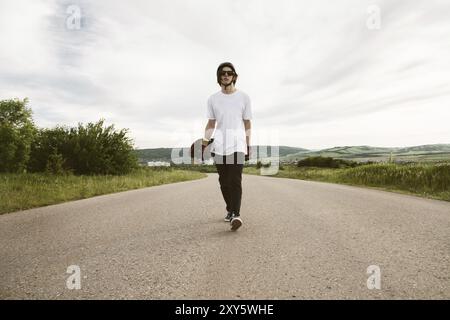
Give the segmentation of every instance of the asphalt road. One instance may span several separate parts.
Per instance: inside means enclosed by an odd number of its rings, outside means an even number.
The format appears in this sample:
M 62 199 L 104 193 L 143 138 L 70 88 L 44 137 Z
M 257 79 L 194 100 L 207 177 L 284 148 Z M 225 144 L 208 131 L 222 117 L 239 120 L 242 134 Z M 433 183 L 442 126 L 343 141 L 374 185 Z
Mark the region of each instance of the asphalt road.
M 224 220 L 225 209 L 216 174 L 208 174 L 208 178 L 118 193 L 13 213 L 0 216 L 0 298 L 51 299 L 131 299 L 356 299 L 450 298 L 450 203 L 370 189 L 316 182 L 247 175 L 243 175 L 243 195 L 241 215 L 245 224 L 235 233 Z M 80 289 L 68 289 L 66 282 L 70 275 L 66 270 L 72 264 L 80 267 Z M 380 288 L 368 289 L 368 277 L 367 268 L 372 265 L 380 267 Z

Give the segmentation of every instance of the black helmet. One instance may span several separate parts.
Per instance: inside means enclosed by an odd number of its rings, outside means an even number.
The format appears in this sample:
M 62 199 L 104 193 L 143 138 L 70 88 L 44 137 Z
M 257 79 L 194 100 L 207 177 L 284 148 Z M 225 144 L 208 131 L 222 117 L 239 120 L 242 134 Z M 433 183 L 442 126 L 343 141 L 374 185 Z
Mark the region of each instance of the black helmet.
M 228 67 L 232 69 L 235 73 L 235 75 L 233 78 L 233 79 L 232 83 L 235 85 L 237 79 L 237 75 L 238 76 L 232 63 L 230 62 L 223 62 L 225 63 L 221 63 L 217 69 L 216 76 L 217 74 L 217 81 L 219 85 L 221 85 L 220 78 L 220 73 L 224 67 Z

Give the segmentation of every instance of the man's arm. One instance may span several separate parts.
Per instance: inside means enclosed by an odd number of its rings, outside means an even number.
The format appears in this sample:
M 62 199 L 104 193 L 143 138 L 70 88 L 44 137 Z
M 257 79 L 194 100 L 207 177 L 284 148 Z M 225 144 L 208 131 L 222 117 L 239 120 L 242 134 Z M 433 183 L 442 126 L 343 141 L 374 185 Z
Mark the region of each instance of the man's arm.
M 244 121 L 244 125 L 246 134 L 246 142 L 248 147 L 250 146 L 251 132 L 251 120 L 242 120 Z
M 216 119 L 209 119 L 206 125 L 205 130 L 204 138 L 208 141 L 203 140 L 203 144 L 206 145 L 208 144 L 209 139 L 210 140 L 214 130 L 216 122 Z

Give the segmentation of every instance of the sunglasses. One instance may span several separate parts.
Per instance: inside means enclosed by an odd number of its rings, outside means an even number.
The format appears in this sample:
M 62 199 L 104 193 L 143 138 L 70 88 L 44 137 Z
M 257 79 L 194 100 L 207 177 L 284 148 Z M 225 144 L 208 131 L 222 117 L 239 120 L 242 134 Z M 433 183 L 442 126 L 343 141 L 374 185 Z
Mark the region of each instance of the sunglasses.
M 235 72 L 233 71 L 221 71 L 220 74 L 222 76 L 228 75 L 233 76 L 235 75 Z

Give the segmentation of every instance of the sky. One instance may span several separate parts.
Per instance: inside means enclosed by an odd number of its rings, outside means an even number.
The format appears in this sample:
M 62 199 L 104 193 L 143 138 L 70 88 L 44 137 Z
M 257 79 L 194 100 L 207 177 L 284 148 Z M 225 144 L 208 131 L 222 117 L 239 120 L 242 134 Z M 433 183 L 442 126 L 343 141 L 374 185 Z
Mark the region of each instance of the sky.
M 338 146 L 363 145 L 386 147 L 398 147 L 450 142 L 450 2 L 446 0 L 359 0 L 325 1 L 281 0 L 276 2 L 263 0 L 105 1 L 0 0 L 0 99 L 28 98 L 36 126 L 49 128 L 59 125 L 75 126 L 79 123 L 95 122 L 103 118 L 107 126 L 113 123 L 116 129 L 126 128 L 135 148 L 184 147 L 203 135 L 206 122 L 206 104 L 209 96 L 220 90 L 216 80 L 216 68 L 224 61 L 232 61 L 238 74 L 236 87 L 249 95 L 253 114 L 251 144 L 271 144 L 316 149 Z

